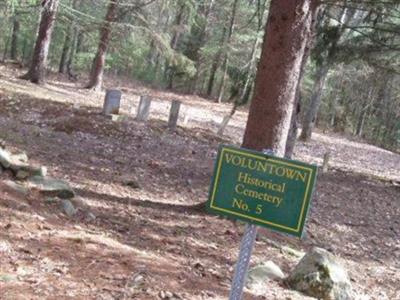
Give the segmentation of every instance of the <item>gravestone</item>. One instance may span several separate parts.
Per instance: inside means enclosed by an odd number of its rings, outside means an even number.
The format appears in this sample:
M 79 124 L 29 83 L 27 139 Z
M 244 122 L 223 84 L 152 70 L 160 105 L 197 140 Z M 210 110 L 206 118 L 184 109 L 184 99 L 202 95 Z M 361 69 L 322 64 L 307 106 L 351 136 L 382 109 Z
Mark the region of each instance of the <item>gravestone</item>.
M 103 114 L 108 115 L 114 114 L 118 114 L 119 112 L 120 106 L 120 102 L 122 94 L 120 90 L 110 89 L 106 91 L 106 94 L 103 109 Z
M 173 100 L 171 105 L 169 118 L 168 125 L 169 129 L 173 131 L 176 129 L 179 116 L 179 112 L 181 104 L 181 102 L 177 100 Z
M 136 119 L 139 121 L 147 121 L 150 112 L 151 98 L 148 96 L 141 96 L 140 98 L 140 102 L 138 107 Z
M 224 117 L 222 122 L 217 132 L 217 135 L 222 136 L 232 116 L 230 115 L 228 115 Z
M 329 151 L 324 154 L 324 155 L 322 167 L 322 171 L 323 173 L 327 173 L 329 168 L 330 153 Z

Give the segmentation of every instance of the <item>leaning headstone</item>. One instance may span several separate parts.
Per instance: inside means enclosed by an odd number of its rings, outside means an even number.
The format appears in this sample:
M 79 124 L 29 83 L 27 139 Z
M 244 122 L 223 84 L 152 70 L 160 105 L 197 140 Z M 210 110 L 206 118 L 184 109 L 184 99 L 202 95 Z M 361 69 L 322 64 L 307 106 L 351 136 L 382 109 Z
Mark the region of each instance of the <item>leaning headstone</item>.
M 346 270 L 340 264 L 335 256 L 324 249 L 318 248 L 314 248 L 303 257 L 292 273 L 286 280 L 286 281 L 290 287 L 305 294 L 319 299 L 328 300 L 349 300 L 354 299 L 354 297 L 349 277 Z
M 177 126 L 179 116 L 179 112 L 181 104 L 181 102 L 177 100 L 173 100 L 171 105 L 169 119 L 168 124 L 168 128 L 173 131 L 175 131 Z
M 122 95 L 121 91 L 113 89 L 108 89 L 106 92 L 103 108 L 103 114 L 108 115 L 113 114 L 117 114 L 119 113 L 121 97 Z
M 141 96 L 137 112 L 137 117 L 135 118 L 139 121 L 147 121 L 150 112 L 151 98 L 148 96 Z
M 222 136 L 231 118 L 231 115 L 228 115 L 224 117 L 222 122 L 218 130 L 217 135 Z

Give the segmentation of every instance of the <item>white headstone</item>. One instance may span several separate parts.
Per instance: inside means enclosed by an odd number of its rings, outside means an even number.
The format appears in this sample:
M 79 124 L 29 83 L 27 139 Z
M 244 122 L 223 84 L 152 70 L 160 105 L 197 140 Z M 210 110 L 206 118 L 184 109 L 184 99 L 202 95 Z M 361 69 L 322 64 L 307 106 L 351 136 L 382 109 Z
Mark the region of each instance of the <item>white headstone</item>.
M 150 111 L 151 99 L 149 96 L 141 96 L 140 99 L 140 101 L 137 112 L 137 117 L 135 118 L 139 121 L 147 121 L 149 116 Z
M 179 112 L 181 104 L 181 102 L 177 100 L 173 100 L 171 105 L 169 118 L 168 125 L 169 129 L 173 131 L 176 129 L 178 121 L 179 116 Z
M 104 99 L 103 113 L 106 115 L 114 114 L 118 114 L 119 113 L 121 97 L 122 95 L 121 91 L 113 89 L 108 89 L 106 92 L 105 101 Z

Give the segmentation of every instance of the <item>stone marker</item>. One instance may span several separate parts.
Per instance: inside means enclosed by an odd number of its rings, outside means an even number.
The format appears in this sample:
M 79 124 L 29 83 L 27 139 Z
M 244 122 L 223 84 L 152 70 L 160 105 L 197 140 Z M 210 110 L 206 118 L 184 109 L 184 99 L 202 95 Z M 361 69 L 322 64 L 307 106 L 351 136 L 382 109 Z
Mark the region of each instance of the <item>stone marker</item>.
M 222 136 L 231 118 L 231 115 L 228 115 L 224 117 L 222 122 L 217 132 L 217 135 Z
M 329 161 L 330 157 L 330 153 L 329 151 L 324 154 L 322 169 L 323 174 L 324 173 L 327 173 L 329 168 Z
M 342 267 L 335 256 L 324 249 L 318 248 L 314 248 L 303 257 L 286 281 L 290 287 L 305 294 L 319 299 L 330 300 L 350 300 L 354 299 L 354 295 L 352 289 L 349 277 L 346 270 Z
M 136 119 L 139 121 L 147 121 L 150 112 L 151 98 L 148 96 L 141 96 L 140 98 L 140 102 L 138 107 Z
M 179 112 L 181 104 L 181 102 L 177 100 L 173 100 L 171 105 L 169 119 L 168 124 L 168 128 L 173 131 L 175 131 L 177 126 L 179 116 Z
M 188 113 L 184 116 L 183 124 L 184 126 L 188 125 L 189 121 L 190 121 L 190 117 Z
M 113 89 L 108 89 L 106 92 L 103 109 L 103 114 L 108 115 L 113 114 L 117 114 L 119 113 L 121 97 L 122 95 L 121 91 Z
M 6 151 L 1 148 L 0 149 L 0 164 L 5 168 L 9 168 L 12 162 L 10 153 Z
M 77 210 L 74 206 L 71 201 L 64 199 L 61 202 L 61 207 L 64 212 L 68 217 L 72 217 L 76 214 Z

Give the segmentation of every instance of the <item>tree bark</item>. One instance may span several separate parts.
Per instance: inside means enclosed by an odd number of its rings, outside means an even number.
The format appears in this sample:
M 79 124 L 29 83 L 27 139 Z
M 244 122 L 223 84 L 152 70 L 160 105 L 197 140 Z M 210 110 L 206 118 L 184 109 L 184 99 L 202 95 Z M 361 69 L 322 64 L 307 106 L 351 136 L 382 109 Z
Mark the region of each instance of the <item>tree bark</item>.
M 109 4 L 103 25 L 100 31 L 100 39 L 97 52 L 92 64 L 91 73 L 90 72 L 89 82 L 86 88 L 91 89 L 95 91 L 100 91 L 102 87 L 103 79 L 104 69 L 108 47 L 111 39 L 112 27 L 112 22 L 114 22 L 117 14 L 118 0 L 110 0 Z
M 254 95 L 251 105 L 243 142 L 243 147 L 257 150 L 270 149 L 278 156 L 283 156 L 285 152 L 285 147 L 295 100 L 296 91 L 301 71 L 302 62 L 308 41 L 311 37 L 312 21 L 318 5 L 316 0 L 294 0 L 290 1 L 272 0 L 270 6 L 269 16 L 260 60 L 256 77 Z
M 29 80 L 34 83 L 40 84 L 44 84 L 45 80 L 45 73 L 47 65 L 47 60 L 49 48 L 51 40 L 51 36 L 54 26 L 59 0 L 42 0 L 42 10 L 38 33 L 32 58 L 32 61 L 29 70 L 25 75 L 20 78 L 24 79 Z

